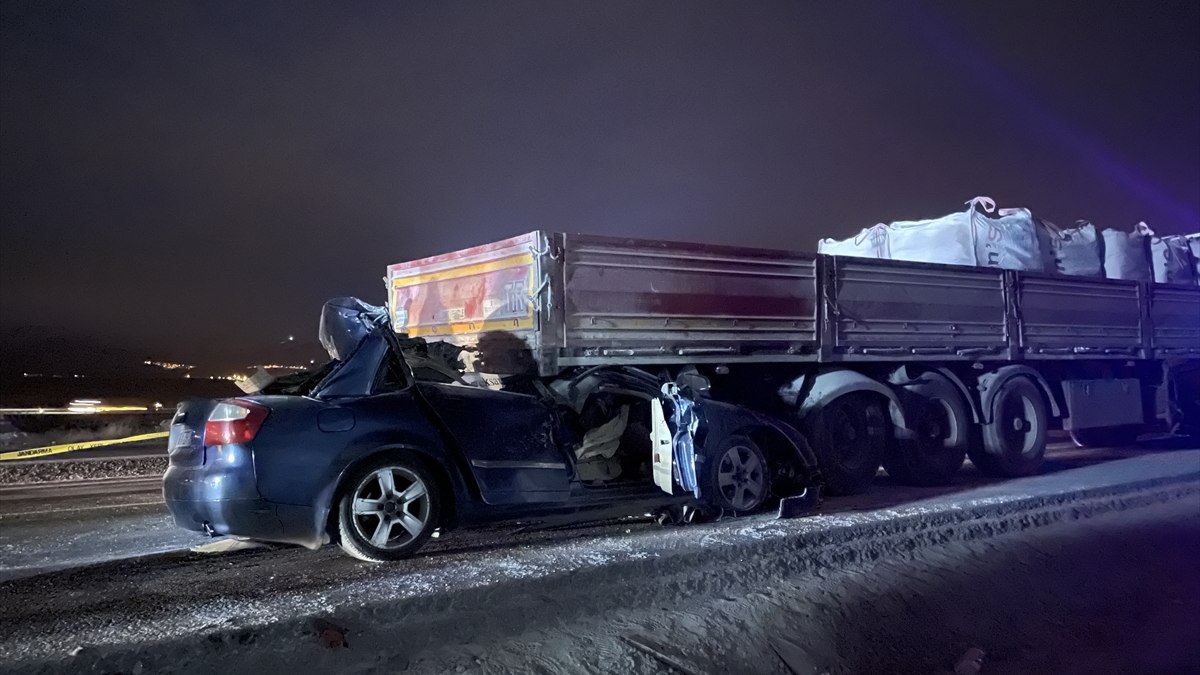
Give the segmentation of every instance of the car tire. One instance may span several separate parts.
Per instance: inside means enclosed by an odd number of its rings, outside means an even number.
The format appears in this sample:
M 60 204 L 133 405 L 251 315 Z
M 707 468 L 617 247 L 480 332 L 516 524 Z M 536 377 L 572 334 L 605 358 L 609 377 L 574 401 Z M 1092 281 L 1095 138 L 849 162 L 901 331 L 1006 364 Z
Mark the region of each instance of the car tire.
M 947 485 L 953 482 L 966 457 L 973 422 L 969 408 L 955 385 L 940 374 L 926 372 L 914 379 L 894 382 L 911 435 L 897 440 L 884 456 L 883 466 L 894 480 L 904 485 L 927 486 Z
M 706 461 L 706 479 L 708 488 L 705 495 L 707 506 L 711 509 L 727 515 L 746 515 L 760 510 L 770 494 L 770 471 L 766 456 L 752 440 L 745 436 L 735 435 L 725 439 L 711 455 L 712 461 Z
M 810 415 L 807 426 L 818 465 L 825 482 L 825 487 L 829 495 L 849 495 L 864 492 L 870 487 L 889 445 L 890 430 L 886 414 L 878 396 L 867 392 L 851 392 L 828 402 Z
M 442 496 L 432 472 L 420 462 L 408 457 L 387 456 L 370 461 L 357 469 L 344 480 L 337 506 L 337 525 L 339 544 L 350 556 L 369 562 L 383 562 L 399 560 L 410 556 L 430 538 L 439 523 Z
M 972 462 L 986 475 L 998 477 L 1016 477 L 1034 475 L 1040 470 L 1045 455 L 1048 425 L 1048 414 L 1042 393 L 1035 383 L 1024 377 L 1016 377 L 1005 382 L 993 400 L 991 421 L 981 426 L 981 444 L 970 451 Z

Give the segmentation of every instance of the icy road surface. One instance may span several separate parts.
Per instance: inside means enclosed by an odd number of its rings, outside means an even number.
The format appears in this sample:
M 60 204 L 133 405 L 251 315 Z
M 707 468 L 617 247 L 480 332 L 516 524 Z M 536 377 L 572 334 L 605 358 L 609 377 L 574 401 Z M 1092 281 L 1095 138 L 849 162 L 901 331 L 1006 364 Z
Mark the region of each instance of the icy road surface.
M 1137 456 L 1070 469 L 1087 461 L 1068 454 L 1054 474 L 963 489 L 922 500 L 899 488 L 827 505 L 844 511 L 784 522 L 760 517 L 676 529 L 631 522 L 544 532 L 516 532 L 512 527 L 451 534 L 409 562 L 377 567 L 348 559 L 334 550 L 252 550 L 216 555 L 178 554 L 92 565 L 0 583 L 0 656 L 9 670 L 58 672 L 390 672 L 401 669 L 560 672 L 709 672 L 716 670 L 783 672 L 788 659 L 808 664 L 796 672 L 932 671 L 953 667 L 954 651 L 979 644 L 1001 663 L 1029 666 L 1029 658 L 1048 659 L 1046 640 L 1020 620 L 1023 611 L 1060 624 L 1057 635 L 1074 619 L 1054 607 L 1070 609 L 1070 597 L 1108 613 L 1114 601 L 1154 606 L 1156 592 L 1172 594 L 1163 616 L 1164 658 L 1176 665 L 1197 653 L 1177 650 L 1171 632 L 1191 628 L 1200 595 L 1176 575 L 1178 561 L 1195 565 L 1200 504 L 1200 451 L 1143 452 Z M 311 628 L 318 617 L 348 628 L 349 650 L 325 650 Z M 948 622 L 913 634 L 905 613 L 929 618 L 948 611 Z M 962 586 L 963 597 L 940 594 L 942 580 Z M 1012 599 L 993 611 L 997 593 Z M 865 629 L 876 624 L 887 641 Z
M 39 573 L 188 549 L 212 541 L 205 536 L 174 527 L 161 501 L 161 482 L 157 476 L 55 481 L 14 485 L 0 484 L 0 582 Z M 1005 482 L 980 476 L 968 463 L 956 485 L 937 488 L 898 487 L 882 473 L 874 489 L 867 494 L 826 500 L 824 514 L 883 508 Z M 1081 450 L 1066 442 L 1051 446 L 1043 473 L 1049 474 L 1121 458 L 1142 456 L 1148 451 L 1182 448 L 1176 439 L 1145 443 L 1142 447 Z M 493 533 L 454 533 L 445 544 L 451 549 L 488 548 L 495 539 L 520 544 L 524 539 L 510 535 L 516 528 L 503 528 Z M 64 475 L 91 478 L 93 461 L 83 461 L 64 471 Z M 620 533 L 620 527 L 583 529 L 583 531 Z M 638 522 L 625 527 L 646 527 L 648 523 Z M 281 555 L 301 555 L 301 551 L 289 551 Z M 552 536 L 569 538 L 569 532 Z

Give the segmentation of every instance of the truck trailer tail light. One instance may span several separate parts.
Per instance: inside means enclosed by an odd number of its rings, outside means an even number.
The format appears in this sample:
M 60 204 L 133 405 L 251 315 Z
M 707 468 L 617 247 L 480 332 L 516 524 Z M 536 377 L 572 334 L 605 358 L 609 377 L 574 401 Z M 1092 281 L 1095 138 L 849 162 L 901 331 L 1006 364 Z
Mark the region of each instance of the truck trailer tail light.
M 242 399 L 231 399 L 220 403 L 212 410 L 205 424 L 203 444 L 209 446 L 249 442 L 254 438 L 269 413 L 268 407 Z

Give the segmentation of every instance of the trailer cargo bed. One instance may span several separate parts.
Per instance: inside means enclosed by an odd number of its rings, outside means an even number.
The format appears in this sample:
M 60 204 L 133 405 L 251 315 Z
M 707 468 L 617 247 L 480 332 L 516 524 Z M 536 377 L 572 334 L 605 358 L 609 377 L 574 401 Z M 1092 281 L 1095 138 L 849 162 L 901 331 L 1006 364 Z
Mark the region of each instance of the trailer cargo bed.
M 482 341 L 526 352 L 542 375 L 553 375 L 568 367 L 611 364 L 640 364 L 896 361 L 1018 361 L 1024 359 L 1099 359 L 1200 358 L 1200 288 L 929 264 L 805 254 L 786 251 L 555 233 L 538 231 L 475 248 L 389 266 L 387 278 L 389 305 L 397 332 L 474 347 Z

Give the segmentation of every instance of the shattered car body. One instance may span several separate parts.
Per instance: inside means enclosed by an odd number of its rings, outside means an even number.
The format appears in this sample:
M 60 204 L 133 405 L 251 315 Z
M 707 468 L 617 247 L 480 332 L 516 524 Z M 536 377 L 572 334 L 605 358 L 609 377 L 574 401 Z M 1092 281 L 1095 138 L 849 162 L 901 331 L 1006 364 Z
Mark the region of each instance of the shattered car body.
M 458 347 L 403 338 L 391 330 L 386 311 L 351 298 L 328 302 L 322 311 L 320 337 L 332 360 L 319 371 L 276 380 L 259 392 L 235 399 L 181 403 L 171 427 L 168 470 L 164 478 L 164 499 L 177 524 L 193 530 L 314 546 L 336 539 L 351 555 L 370 560 L 389 560 L 413 553 L 435 530 L 513 519 L 529 520 L 572 514 L 582 519 L 644 513 L 689 505 L 730 513 L 753 512 L 774 496 L 794 495 L 816 479 L 815 458 L 800 434 L 782 422 L 750 410 L 704 397 L 705 379 L 685 372 L 673 381 L 629 366 L 582 369 L 549 382 L 534 378 L 500 390 L 483 386 L 457 365 Z M 666 469 L 671 480 L 654 479 Z

